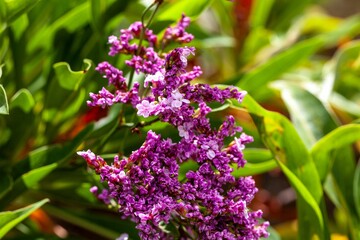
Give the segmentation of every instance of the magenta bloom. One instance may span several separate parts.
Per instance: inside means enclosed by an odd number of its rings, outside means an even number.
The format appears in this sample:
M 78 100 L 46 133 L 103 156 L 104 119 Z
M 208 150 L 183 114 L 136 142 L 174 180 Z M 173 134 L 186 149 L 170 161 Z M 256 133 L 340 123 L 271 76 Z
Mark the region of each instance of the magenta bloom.
M 165 231 L 164 226 L 171 226 L 178 231 L 176 235 L 183 239 L 233 239 L 250 240 L 268 236 L 268 222 L 259 223 L 262 211 L 251 211 L 248 207 L 257 191 L 254 180 L 250 177 L 238 178 L 232 177 L 232 164 L 243 167 L 246 162 L 242 152 L 246 144 L 253 141 L 252 137 L 242 133 L 242 127 L 236 126 L 234 116 L 228 116 L 219 128 L 213 128 L 207 116 L 212 110 L 207 104 L 214 102 L 222 103 L 227 99 L 233 98 L 241 101 L 246 93 L 231 87 L 224 89 L 214 88 L 206 84 L 192 84 L 191 81 L 202 74 L 201 67 L 195 66 L 191 71 L 187 71 L 188 57 L 195 54 L 195 48 L 191 47 L 176 48 L 168 53 L 162 58 L 153 51 L 153 47 L 160 45 L 150 30 L 145 30 L 148 47 L 142 47 L 139 52 L 137 44 L 130 44 L 130 40 L 139 37 L 143 26 L 137 22 L 126 30 L 122 30 L 119 38 L 112 36 L 108 39 L 111 46 L 110 55 L 121 54 L 133 54 L 133 58 L 126 63 L 138 72 L 147 73 L 143 86 L 149 90 L 147 96 L 139 96 L 139 83 L 134 84 L 133 88 L 128 91 L 122 72 L 105 62 L 98 65 L 97 70 L 109 79 L 109 84 L 115 86 L 115 93 L 111 93 L 104 88 L 97 94 L 90 95 L 93 101 L 88 101 L 90 106 L 110 106 L 116 103 L 131 104 L 139 116 L 146 117 L 157 116 L 160 121 L 169 123 L 178 130 L 180 140 L 165 139 L 153 131 L 149 131 L 143 145 L 126 158 L 114 157 L 113 163 L 109 165 L 100 157 L 89 150 L 78 152 L 95 172 L 100 175 L 101 181 L 107 183 L 108 188 L 100 192 L 95 187 L 90 190 L 107 205 L 114 199 L 118 205 L 120 214 L 136 222 L 140 237 L 144 239 L 175 239 L 174 232 Z M 190 42 L 193 36 L 185 32 L 190 20 L 184 15 L 176 27 L 167 29 L 162 40 L 162 45 L 171 40 L 182 42 Z M 185 175 L 178 175 L 181 164 L 189 161 L 195 162 L 196 168 L 188 171 Z M 234 139 L 229 145 L 224 145 L 225 139 Z M 135 55 L 136 51 L 142 54 Z

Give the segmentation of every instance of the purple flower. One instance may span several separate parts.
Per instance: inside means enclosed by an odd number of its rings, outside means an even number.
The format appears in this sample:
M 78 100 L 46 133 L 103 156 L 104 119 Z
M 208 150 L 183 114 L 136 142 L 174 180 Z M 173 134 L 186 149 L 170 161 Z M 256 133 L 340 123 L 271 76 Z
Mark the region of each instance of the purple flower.
M 139 116 L 148 117 L 156 115 L 160 121 L 168 123 L 178 130 L 180 140 L 165 139 L 151 130 L 147 132 L 146 140 L 140 148 L 132 152 L 128 158 L 115 156 L 113 163 L 109 164 L 89 150 L 78 152 L 95 172 L 100 175 L 101 181 L 106 183 L 107 187 L 99 193 L 96 187 L 91 188 L 91 192 L 106 204 L 114 201 L 118 204 L 120 213 L 134 221 L 142 239 L 174 239 L 170 232 L 164 230 L 164 225 L 173 224 L 183 234 L 180 238 L 185 239 L 189 236 L 194 239 L 258 239 L 269 235 L 267 231 L 268 222 L 259 223 L 258 219 L 262 217 L 262 211 L 250 211 L 249 205 L 257 191 L 254 180 L 250 177 L 236 179 L 232 175 L 233 169 L 229 166 L 236 164 L 242 168 L 246 162 L 242 154 L 246 144 L 252 142 L 253 138 L 242 132 L 242 128 L 236 125 L 234 117 L 228 116 L 219 128 L 213 128 L 207 115 L 212 111 L 208 104 L 212 102 L 222 103 L 231 98 L 241 101 L 246 93 L 232 87 L 221 89 L 204 84 L 192 84 L 191 81 L 202 74 L 201 67 L 195 66 L 191 71 L 187 71 L 188 59 L 196 50 L 192 47 L 177 48 L 163 55 L 158 55 L 154 49 L 159 45 L 165 46 L 169 41 L 188 42 L 194 37 L 184 31 L 189 24 L 189 19 L 183 15 L 176 27 L 167 29 L 160 44 L 150 29 L 144 29 L 140 22 L 133 23 L 128 29 L 122 30 L 120 37 L 110 36 L 108 41 L 111 46 L 109 55 L 128 54 L 133 56 L 125 63 L 134 69 L 136 73 L 145 73 L 144 87 L 150 91 L 143 91 L 148 94 L 144 96 L 139 94 L 140 83 L 136 83 L 129 91 L 122 72 L 106 62 L 98 64 L 97 70 L 109 80 L 109 85 L 115 86 L 115 92 L 111 93 L 104 88 L 97 94 L 91 93 L 88 105 L 105 107 L 118 103 L 131 104 Z M 179 175 L 181 164 L 192 161 L 198 167 L 183 175 Z M 140 46 L 132 40 L 140 37 L 145 32 L 145 45 Z M 234 139 L 228 146 L 224 143 L 229 137 Z
M 175 27 L 168 27 L 165 32 L 162 39 L 163 46 L 164 46 L 170 41 L 176 41 L 182 43 L 188 43 L 192 41 L 194 37 L 193 35 L 186 32 L 185 29 L 189 26 L 190 22 L 190 18 L 186 17 L 183 13 L 182 17 L 178 23 Z
M 113 66 L 107 62 L 102 62 L 101 64 L 100 62 L 96 68 L 96 70 L 105 75 L 103 77 L 108 79 L 109 83 L 109 85 L 113 85 L 118 89 L 124 91 L 126 91 L 127 87 L 126 84 L 126 80 L 123 76 L 123 72 Z
M 143 100 L 142 102 L 136 105 L 137 111 L 138 109 L 137 114 L 140 116 L 149 117 L 151 115 L 156 111 L 156 107 L 157 107 L 154 102 L 149 103 L 149 101 L 147 100 Z

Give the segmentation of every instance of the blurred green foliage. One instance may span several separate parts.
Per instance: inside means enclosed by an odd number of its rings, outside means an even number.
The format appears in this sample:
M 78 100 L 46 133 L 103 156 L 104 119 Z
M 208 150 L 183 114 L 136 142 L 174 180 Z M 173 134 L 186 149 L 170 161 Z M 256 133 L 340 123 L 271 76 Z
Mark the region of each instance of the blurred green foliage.
M 233 170 L 236 177 L 266 173 L 279 167 L 297 194 L 298 231 L 289 235 L 272 229 L 271 239 L 314 239 L 330 239 L 331 234 L 338 233 L 351 239 L 360 239 L 360 166 L 356 159 L 359 155 L 359 146 L 353 144 L 360 140 L 360 84 L 360 41 L 355 39 L 360 35 L 360 15 L 344 19 L 335 18 L 324 13 L 315 1 L 249 1 L 179 1 L 164 1 L 151 27 L 159 34 L 185 12 L 194 22 L 189 31 L 196 36 L 193 44 L 197 49 L 195 61 L 203 66 L 204 74 L 200 80 L 210 83 L 235 85 L 249 92 L 242 105 L 232 101 L 214 111 L 214 125 L 225 111 L 233 113 L 247 133 L 254 135 L 256 141 L 244 153 L 249 163 L 243 168 Z M 124 65 L 121 57 L 110 58 L 107 54 L 106 38 L 139 19 L 149 2 L 132 0 L 46 0 L 0 0 L 0 209 L 0 236 L 9 239 L 88 239 L 95 236 L 99 239 L 114 239 L 126 231 L 133 240 L 139 238 L 132 222 L 122 220 L 113 209 L 107 209 L 89 193 L 89 187 L 100 184 L 96 176 L 86 169 L 86 164 L 74 155 L 76 150 L 89 148 L 110 158 L 116 153 L 127 154 L 142 144 L 144 136 L 129 133 L 134 124 L 133 112 L 125 108 L 125 115 L 119 116 L 120 105 L 106 110 L 86 108 L 88 93 L 99 89 L 107 83 L 94 70 L 94 64 L 107 60 L 129 74 L 129 69 Z M 151 128 L 166 136 L 175 138 L 176 133 L 164 124 L 152 124 Z M 329 199 L 336 210 L 327 207 L 325 199 Z M 58 221 L 63 228 L 63 232 L 54 230 Z M 183 166 L 182 170 L 190 169 L 195 166 Z M 144 134 L 150 127 L 141 129 Z

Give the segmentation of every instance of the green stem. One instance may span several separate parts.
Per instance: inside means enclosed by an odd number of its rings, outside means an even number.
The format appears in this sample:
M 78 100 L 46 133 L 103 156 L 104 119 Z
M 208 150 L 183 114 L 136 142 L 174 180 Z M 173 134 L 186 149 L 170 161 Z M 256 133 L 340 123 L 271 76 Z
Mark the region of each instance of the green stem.
M 145 30 L 148 28 L 152 21 L 159 7 L 162 2 L 156 2 L 155 0 L 155 2 L 151 4 L 148 8 L 147 7 L 141 17 L 142 29 L 140 35 L 138 47 L 137 51 L 135 54 L 135 55 L 139 55 L 141 53 L 141 49 L 145 33 Z M 145 22 L 145 17 L 148 12 L 154 5 L 156 5 L 155 9 L 152 13 L 146 25 Z M 132 83 L 134 77 L 135 69 L 132 69 L 132 70 L 130 74 L 128 85 L 129 87 L 133 84 Z
M 149 7 L 145 9 L 144 13 L 143 13 L 141 18 L 142 28 L 140 35 L 140 37 L 138 47 L 136 54 L 137 55 L 139 55 L 141 53 L 141 49 L 143 41 L 145 35 L 145 31 L 149 26 L 154 18 L 155 15 L 160 6 L 163 1 L 154 1 Z M 148 21 L 146 25 L 145 22 L 145 17 L 149 10 L 156 5 L 155 9 L 154 10 L 150 16 L 149 20 Z M 130 87 L 132 84 L 134 76 L 135 70 L 133 68 L 130 74 L 128 85 Z M 120 152 L 124 152 L 124 142 L 126 141 L 122 141 L 120 148 Z M 130 133 L 131 129 L 130 129 L 126 131 L 125 134 L 124 138 L 126 139 Z M 136 118 L 136 112 L 135 112 L 132 118 L 133 123 L 134 122 Z

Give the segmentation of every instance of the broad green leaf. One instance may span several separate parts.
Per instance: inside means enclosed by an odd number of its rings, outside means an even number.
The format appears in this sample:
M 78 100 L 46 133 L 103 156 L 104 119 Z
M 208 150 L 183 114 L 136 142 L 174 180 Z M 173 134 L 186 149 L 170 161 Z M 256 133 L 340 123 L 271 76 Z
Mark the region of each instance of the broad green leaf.
M 18 224 L 25 219 L 33 212 L 42 206 L 50 200 L 47 199 L 43 199 L 43 200 L 23 208 L 13 211 L 0 212 L 0 238 L 4 237 L 7 232 L 9 231 Z
M 258 148 L 246 148 L 243 150 L 244 158 L 245 159 L 246 159 L 248 163 L 260 163 L 269 161 L 274 159 L 274 158 L 272 154 L 268 149 Z
M 276 55 L 258 67 L 249 72 L 239 81 L 237 85 L 248 92 L 255 97 L 259 95 L 261 91 L 260 92 L 259 86 L 264 86 L 269 82 L 274 80 L 282 74 L 296 65 L 301 61 L 307 58 L 318 50 L 325 42 L 323 38 L 317 37 L 316 38 L 308 39 L 296 44 L 290 48 Z
M 54 64 L 54 69 L 60 85 L 63 88 L 67 90 L 77 90 L 79 87 L 85 76 L 85 73 L 91 68 L 92 64 L 91 60 L 85 58 L 84 62 L 85 66 L 84 70 L 80 71 L 72 71 L 68 63 L 64 62 L 61 62 Z
M 233 167 L 234 171 L 233 171 L 232 175 L 236 177 L 245 176 L 249 176 L 259 174 L 270 171 L 274 169 L 278 166 L 272 154 L 269 150 L 261 148 L 247 148 L 243 150 L 244 158 L 247 162 L 243 168 L 238 168 L 237 165 L 233 165 Z
M 326 192 L 337 207 L 343 209 L 345 212 L 349 221 L 352 225 L 356 226 L 358 224 L 354 210 L 357 203 L 355 202 L 353 187 L 354 189 L 355 164 L 352 147 L 349 145 L 360 139 L 360 125 L 356 124 L 349 124 L 337 128 L 325 136 L 316 143 L 311 150 L 312 155 L 316 165 L 322 181 L 326 180 L 324 186 Z
M 311 4 L 316 2 L 313 0 L 304 0 L 302 1 L 275 1 L 274 4 L 273 8 L 271 12 L 270 20 L 272 20 L 268 24 L 271 28 L 281 32 L 284 31 L 290 27 L 293 22 L 294 19 L 299 17 L 299 15 L 303 15 L 303 10 Z
M 9 108 L 6 94 L 5 90 L 1 84 L 0 85 L 0 114 L 9 114 Z
M 317 201 L 313 198 L 311 193 L 308 189 L 296 175 L 281 162 L 278 162 L 280 167 L 283 172 L 287 177 L 295 190 L 299 199 L 297 208 L 298 212 L 299 230 L 299 239 L 328 239 L 327 234 L 328 233 L 324 233 L 326 227 L 322 213 Z M 317 234 L 317 238 L 312 235 L 315 233 Z M 309 206 L 312 211 L 309 211 L 308 205 Z M 316 220 L 312 218 L 315 216 Z M 308 225 L 305 223 L 311 223 Z M 306 212 L 301 212 L 304 210 Z
M 77 96 L 70 105 L 61 112 L 61 120 L 64 120 L 69 118 L 73 116 L 77 113 L 78 113 L 81 107 L 82 106 L 83 106 L 85 101 L 88 97 L 88 94 L 85 89 L 80 89 L 78 92 Z
M 274 2 L 274 0 L 269 0 L 265 1 L 259 0 L 255 0 L 252 7 L 250 18 L 250 27 L 254 28 L 263 27 L 265 24 L 267 20 L 272 6 L 273 6 Z
M 12 30 L 14 34 L 14 39 L 18 42 L 22 40 L 20 39 L 29 26 L 29 20 L 27 16 L 28 15 L 22 15 L 22 16 L 15 20 L 11 25 L 11 30 Z M 24 54 L 23 52 L 22 54 Z M 17 55 L 16 57 L 18 57 Z
M 259 86 L 263 86 L 281 76 L 281 75 L 312 55 L 322 47 L 329 47 L 337 44 L 339 40 L 345 37 L 354 35 L 360 28 L 360 22 L 359 20 L 360 16 L 356 16 L 347 20 L 346 20 L 335 30 L 331 32 L 323 34 L 317 36 L 297 43 L 269 59 L 259 66 L 248 72 L 240 80 L 237 85 L 243 89 L 248 91 L 254 98 L 258 98 L 262 96 L 266 90 L 266 88 L 261 89 Z
M 13 108 L 17 108 L 21 109 L 24 113 L 30 113 L 30 112 L 33 108 L 35 105 L 35 101 L 33 97 L 30 92 L 26 89 L 21 89 L 12 97 L 10 107 Z
M 4 2 L 3 7 L 5 7 L 6 16 L 5 17 L 7 22 L 10 23 L 15 20 L 23 14 L 27 12 L 39 2 L 41 0 L 1 0 Z
M 234 164 L 233 166 L 234 172 L 233 170 L 232 174 L 234 177 L 247 176 L 251 176 L 267 172 L 273 170 L 278 167 L 277 162 L 274 160 L 269 160 L 269 161 L 257 163 L 253 163 L 247 162 L 243 168 L 237 168 L 236 164 L 235 166 Z
M 360 140 L 360 124 L 349 124 L 337 128 L 319 140 L 311 149 L 311 154 L 317 166 L 321 179 L 324 179 L 326 176 L 326 174 L 331 166 L 329 166 L 330 162 L 329 163 L 330 154 L 335 150 L 340 148 L 351 144 L 356 141 Z
M 301 22 L 301 31 L 303 34 L 314 33 L 324 33 L 333 31 L 337 28 L 338 28 L 342 21 L 341 19 L 321 12 L 315 11 L 314 12 L 310 12 L 306 13 L 304 17 L 300 20 Z
M 318 175 L 314 164 L 304 144 L 293 126 L 287 118 L 278 113 L 268 111 L 258 105 L 248 94 L 241 105 L 235 101 L 233 101 L 234 106 L 245 107 L 253 117 L 262 138 L 264 142 L 272 153 L 275 159 L 283 163 L 299 178 L 312 194 L 318 203 L 322 197 L 322 189 Z
M 90 0 L 91 4 L 92 21 L 95 27 L 98 31 L 103 27 L 102 16 L 104 13 L 107 7 L 107 1 L 97 0 Z
M 287 106 L 292 119 L 299 134 L 306 143 L 308 148 L 310 148 L 320 139 L 325 135 L 337 127 L 337 123 L 323 104 L 314 96 L 305 90 L 295 85 L 279 82 L 275 85 L 281 90 L 283 100 Z M 327 193 L 335 191 L 335 188 L 329 188 L 329 186 L 337 186 L 339 192 L 335 195 L 340 196 L 340 200 L 336 200 L 336 202 L 340 202 L 345 209 L 352 209 L 354 204 L 353 202 L 352 187 L 354 163 L 352 155 L 352 151 L 347 145 L 342 145 L 342 147 L 336 148 L 336 151 L 332 151 L 332 157 L 328 152 L 324 153 L 323 151 L 326 151 L 326 147 L 318 148 L 314 151 L 318 156 L 312 155 L 320 178 L 323 183 L 328 173 L 333 174 L 334 183 L 325 188 Z M 334 146 L 335 144 L 327 142 L 328 146 Z M 338 139 L 335 140 L 339 143 Z
M 164 7 L 164 8 L 159 14 L 156 18 L 159 21 L 169 20 L 176 21 L 180 18 L 183 13 L 187 16 L 193 19 L 197 18 L 212 2 L 214 0 L 202 0 L 192 1 L 190 4 L 188 0 L 178 0 L 178 1 L 168 4 L 168 7 Z
M 90 2 L 86 2 L 74 8 L 70 11 L 63 15 L 50 25 L 34 36 L 29 43 L 28 49 L 31 52 L 37 51 L 37 48 L 44 48 L 49 50 L 52 45 L 55 35 L 57 31 L 63 28 L 70 32 L 73 32 L 88 23 L 90 19 Z
M 309 239 L 315 234 L 322 239 L 327 239 L 328 233 L 320 207 L 322 204 L 323 199 L 322 186 L 317 171 L 310 155 L 301 139 L 293 126 L 287 118 L 278 113 L 267 111 L 259 105 L 248 95 L 244 99 L 243 103 L 239 104 L 237 101 L 233 101 L 234 107 L 245 107 L 251 115 L 259 131 L 263 141 L 269 149 L 294 188 L 297 192 L 299 197 L 299 212 L 303 215 L 299 217 L 299 232 L 302 239 Z M 308 226 L 312 226 L 311 230 Z
M 326 134 L 337 127 L 334 117 L 330 115 L 329 110 L 313 95 L 309 92 L 305 90 L 300 87 L 290 83 L 282 82 L 275 82 L 274 86 L 281 91 L 281 96 L 283 100 L 286 105 L 291 117 L 291 119 L 297 131 L 307 147 L 309 149 L 314 145 L 316 141 L 323 137 Z
M 46 128 L 47 128 L 46 132 L 48 139 L 53 139 L 59 132 L 61 125 L 67 122 L 64 120 L 66 120 L 73 116 L 77 113 L 81 106 L 84 106 L 86 94 L 85 90 L 79 87 L 85 80 L 92 75 L 93 71 L 91 68 L 91 61 L 86 59 L 84 61 L 84 70 L 80 71 L 72 71 L 67 63 L 58 63 L 54 65 L 56 76 L 50 84 L 45 100 L 45 107 L 42 115 L 43 119 L 47 124 Z

